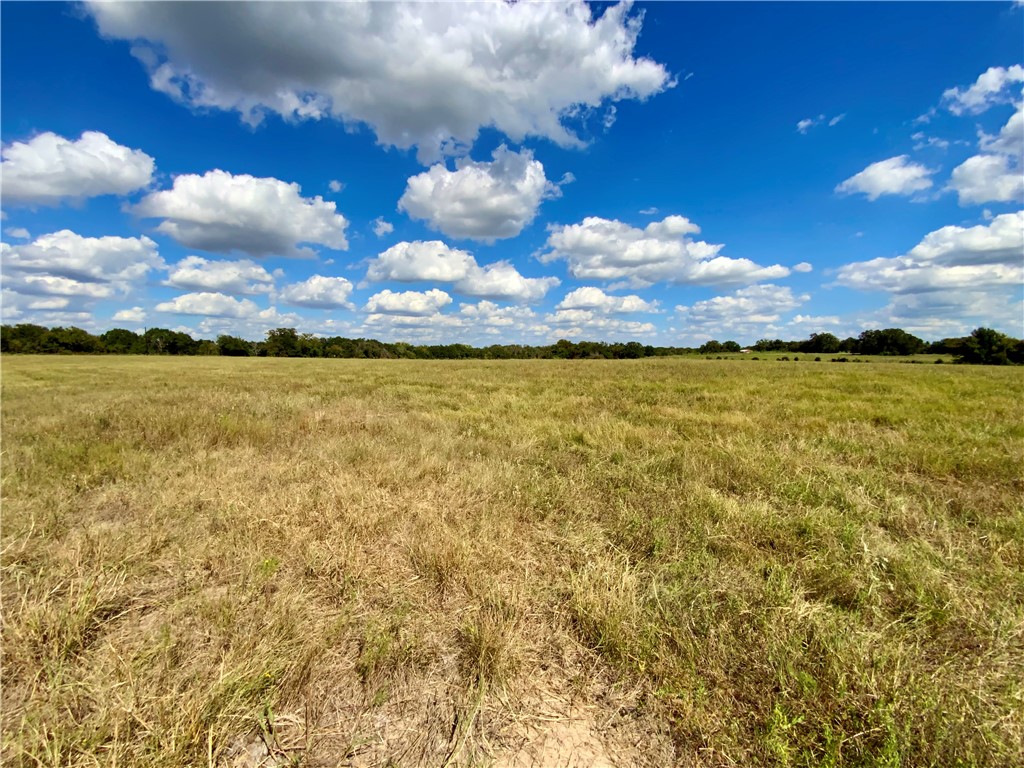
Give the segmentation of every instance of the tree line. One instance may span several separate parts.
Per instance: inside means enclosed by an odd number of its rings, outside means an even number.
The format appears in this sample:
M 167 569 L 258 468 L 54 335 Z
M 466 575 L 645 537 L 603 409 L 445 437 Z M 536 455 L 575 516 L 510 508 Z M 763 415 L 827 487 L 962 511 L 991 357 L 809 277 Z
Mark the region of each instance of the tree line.
M 534 346 L 513 344 L 476 347 L 467 344 L 417 345 L 402 342 L 388 343 L 366 338 L 321 337 L 287 328 L 271 329 L 263 341 L 250 341 L 232 335 L 220 335 L 216 340 L 194 339 L 187 333 L 155 327 L 140 333 L 117 327 L 96 336 L 78 327 L 45 327 L 32 324 L 0 325 L 0 352 L 34 354 L 217 355 L 228 356 L 408 359 L 625 359 L 698 353 L 705 355 L 741 352 L 744 348 L 737 342 L 711 340 L 699 347 L 669 347 L 645 345 L 635 341 L 620 343 L 560 340 L 550 345 Z M 958 362 L 974 364 L 1024 364 L 1024 342 L 988 328 L 978 328 L 967 336 L 927 342 L 901 329 L 866 330 L 861 335 L 841 340 L 831 333 L 814 333 L 804 340 L 761 339 L 747 349 L 756 352 L 794 352 L 816 354 L 843 354 L 905 356 L 924 353 L 950 355 Z

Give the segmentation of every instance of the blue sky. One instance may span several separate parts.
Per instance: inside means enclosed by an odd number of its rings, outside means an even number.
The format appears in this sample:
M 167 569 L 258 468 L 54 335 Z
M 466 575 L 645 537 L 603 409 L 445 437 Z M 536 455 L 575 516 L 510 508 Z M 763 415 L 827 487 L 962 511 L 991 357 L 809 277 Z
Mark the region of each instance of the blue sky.
M 1024 157 L 1024 8 L 1014 3 L 673 3 L 610 5 L 191 3 L 2 4 L 3 320 L 91 329 L 169 327 L 212 339 L 223 332 L 261 339 L 268 328 L 417 342 L 546 343 L 562 337 L 678 345 L 725 339 L 802 338 L 818 330 L 853 336 L 866 328 L 900 326 L 928 339 L 966 333 L 981 324 L 1024 336 Z

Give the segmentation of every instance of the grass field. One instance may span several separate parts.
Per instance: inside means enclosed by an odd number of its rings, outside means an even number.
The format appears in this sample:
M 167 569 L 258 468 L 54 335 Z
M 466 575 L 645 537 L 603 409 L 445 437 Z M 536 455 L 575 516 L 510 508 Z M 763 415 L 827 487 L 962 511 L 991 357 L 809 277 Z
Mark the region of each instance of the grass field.
M 395 765 L 408 766 L 1007 766 L 1024 764 L 1024 381 L 1021 370 L 943 365 L 771 363 L 702 360 L 443 362 L 195 358 L 7 357 L 2 360 L 3 408 L 3 762 L 5 766 Z

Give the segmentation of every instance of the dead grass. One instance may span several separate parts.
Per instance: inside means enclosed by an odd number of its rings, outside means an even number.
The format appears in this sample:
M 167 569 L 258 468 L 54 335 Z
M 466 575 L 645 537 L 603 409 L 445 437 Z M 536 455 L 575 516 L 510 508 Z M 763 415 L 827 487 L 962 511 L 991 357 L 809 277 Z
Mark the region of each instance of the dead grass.
M 12 357 L 3 359 L 2 758 L 11 766 L 358 765 L 1004 766 L 1024 763 L 1024 425 L 1020 371 L 946 366 L 779 364 L 695 360 L 466 362 Z

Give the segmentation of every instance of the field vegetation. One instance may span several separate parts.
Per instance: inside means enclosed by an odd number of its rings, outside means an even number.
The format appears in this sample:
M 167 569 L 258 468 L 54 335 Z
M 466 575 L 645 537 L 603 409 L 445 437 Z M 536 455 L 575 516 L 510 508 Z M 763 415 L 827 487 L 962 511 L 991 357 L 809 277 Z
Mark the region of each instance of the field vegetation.
M 1014 367 L 872 364 L 765 363 L 699 359 L 446 361 L 8 355 L 3 357 L 2 759 L 5 766 L 393 765 L 398 766 L 1024 766 L 1024 379 Z

